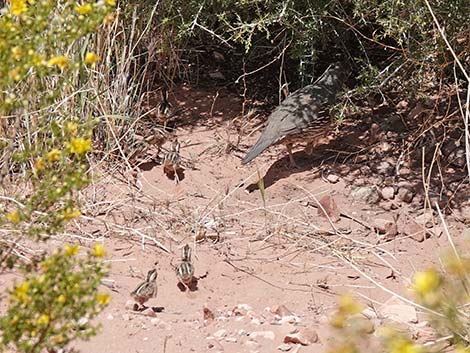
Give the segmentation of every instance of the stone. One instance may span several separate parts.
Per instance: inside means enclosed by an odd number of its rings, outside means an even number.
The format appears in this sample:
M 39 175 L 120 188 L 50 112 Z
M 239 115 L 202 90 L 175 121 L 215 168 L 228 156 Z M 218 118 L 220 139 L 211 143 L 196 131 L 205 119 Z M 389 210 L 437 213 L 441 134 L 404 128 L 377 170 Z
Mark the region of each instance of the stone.
M 340 179 L 340 177 L 334 174 L 329 174 L 326 178 L 327 181 L 334 184 L 335 183 L 337 183 Z
M 135 302 L 135 301 L 129 299 L 129 300 L 126 301 L 125 305 L 125 309 L 130 310 L 134 310 L 134 307 L 136 303 Z
M 368 203 L 373 204 L 377 203 L 380 199 L 380 197 L 379 193 L 375 187 L 363 186 L 361 187 L 357 187 L 352 190 L 351 194 L 352 198 L 358 201 L 363 201 Z
M 406 202 L 404 203 L 409 203 L 413 200 L 414 194 L 414 192 L 407 187 L 399 187 L 397 195 L 397 198 L 401 201 Z
M 272 331 L 253 331 L 255 332 L 251 332 L 249 336 L 252 338 L 256 339 L 257 338 L 262 338 L 272 340 L 276 339 L 275 338 L 275 333 Z
M 394 188 L 391 186 L 387 186 L 389 187 L 385 187 L 381 190 L 382 198 L 386 200 L 391 200 L 394 198 L 395 192 Z
M 320 205 L 317 209 L 317 215 L 331 220 L 331 221 L 335 223 L 339 221 L 340 219 L 340 212 L 336 203 L 333 197 L 329 195 L 326 195 L 319 200 Z
M 308 328 L 301 328 L 298 333 L 289 334 L 284 337 L 284 343 L 291 343 L 305 345 L 311 345 L 312 343 L 316 343 L 318 340 L 318 335 L 316 331 L 312 329 Z
M 212 334 L 213 337 L 217 339 L 221 339 L 225 337 L 227 334 L 227 330 L 223 329 L 221 329 L 217 331 Z
M 153 326 L 155 326 L 160 329 L 169 330 L 171 329 L 171 326 L 167 323 L 161 319 L 157 317 L 156 318 L 152 318 L 150 321 Z
M 394 169 L 393 165 L 386 161 L 383 161 L 379 163 L 376 168 L 377 172 L 383 175 L 389 176 L 394 174 Z
M 292 346 L 290 344 L 284 343 L 280 345 L 276 348 L 279 350 L 283 352 L 287 352 L 291 350 L 292 348 Z

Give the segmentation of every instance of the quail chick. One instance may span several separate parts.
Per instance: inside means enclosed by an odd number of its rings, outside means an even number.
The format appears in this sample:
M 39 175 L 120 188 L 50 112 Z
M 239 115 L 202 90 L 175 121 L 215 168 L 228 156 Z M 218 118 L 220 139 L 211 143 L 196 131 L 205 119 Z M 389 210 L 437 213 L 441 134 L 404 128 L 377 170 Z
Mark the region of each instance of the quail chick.
M 306 86 L 294 92 L 290 95 L 272 112 L 268 118 L 266 126 L 258 140 L 242 161 L 242 165 L 251 161 L 270 146 L 282 143 L 286 145 L 289 156 L 291 167 L 296 165 L 292 155 L 292 146 L 296 143 L 307 143 L 308 149 L 311 150 L 310 146 L 319 137 L 329 131 L 331 125 L 329 117 L 324 111 L 327 106 L 335 101 L 336 95 L 341 88 L 348 75 L 348 71 L 345 64 L 341 63 L 335 63 L 329 67 L 317 81 L 315 84 Z
M 168 92 L 166 88 L 162 88 L 162 101 L 158 104 L 157 109 L 157 118 L 158 122 L 166 128 L 167 126 L 168 121 L 170 118 L 172 114 L 172 105 L 168 100 Z
M 167 176 L 174 175 L 175 183 L 179 183 L 180 179 L 179 178 L 178 171 L 180 168 L 181 157 L 179 153 L 180 145 L 178 141 L 174 140 L 171 145 L 170 149 L 164 157 L 163 164 L 163 168 L 164 172 Z
M 157 269 L 153 269 L 148 272 L 146 280 L 140 284 L 137 288 L 130 293 L 134 300 L 142 306 L 144 307 L 144 303 L 146 303 L 149 299 L 157 297 L 157 285 L 156 281 L 157 277 Z
M 194 266 L 191 260 L 191 248 L 187 243 L 183 248 L 182 253 L 182 257 L 181 261 L 176 268 L 176 274 L 180 282 L 184 284 L 185 286 L 189 288 L 193 279 L 194 273 Z

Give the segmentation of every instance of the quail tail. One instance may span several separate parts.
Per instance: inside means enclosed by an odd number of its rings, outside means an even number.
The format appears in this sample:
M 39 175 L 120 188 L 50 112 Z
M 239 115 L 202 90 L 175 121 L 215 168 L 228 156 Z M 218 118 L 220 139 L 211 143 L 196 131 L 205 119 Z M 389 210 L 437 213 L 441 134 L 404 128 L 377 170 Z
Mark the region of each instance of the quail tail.
M 242 164 L 246 164 L 253 160 L 255 158 L 260 154 L 266 149 L 274 143 L 273 139 L 268 138 L 268 137 L 265 129 L 265 133 L 263 133 L 255 144 L 247 154 L 242 161 Z

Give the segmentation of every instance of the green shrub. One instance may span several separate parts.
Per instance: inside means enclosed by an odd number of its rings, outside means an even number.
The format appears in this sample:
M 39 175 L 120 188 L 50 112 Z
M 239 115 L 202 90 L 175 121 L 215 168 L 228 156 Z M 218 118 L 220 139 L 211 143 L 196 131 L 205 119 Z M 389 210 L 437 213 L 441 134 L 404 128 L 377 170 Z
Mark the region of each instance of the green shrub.
M 9 305 L 7 313 L 0 318 L 0 329 L 2 333 L 2 346 L 7 347 L 13 345 L 17 351 L 30 353 L 39 352 L 46 348 L 51 351 L 56 351 L 78 338 L 86 339 L 96 333 L 98 326 L 90 322 L 109 303 L 109 293 L 97 291 L 101 280 L 107 271 L 102 259 L 104 251 L 98 243 L 94 250 L 89 252 L 87 256 L 81 257 L 77 254 L 79 249 L 77 245 L 68 245 L 38 263 L 36 271 L 32 272 L 25 269 L 25 280 L 16 284 L 13 289 L 9 291 Z
M 96 122 L 93 112 L 93 103 L 97 96 L 89 96 L 83 87 L 100 58 L 88 47 L 91 36 L 100 26 L 113 20 L 114 0 L 76 2 L 69 0 L 50 1 L 10 0 L 8 6 L 0 11 L 0 156 L 0 182 L 4 190 L 0 202 L 0 225 L 11 232 L 4 237 L 11 240 L 0 244 L 0 269 L 15 265 L 14 247 L 27 237 L 34 240 L 44 240 L 62 230 L 67 223 L 81 214 L 78 193 L 89 181 L 87 155 L 92 149 L 92 130 Z M 83 256 L 78 256 L 78 245 L 66 245 L 64 249 L 57 250 L 34 265 L 23 266 L 24 280 L 9 290 L 9 304 L 0 320 L 1 342 L 2 348 L 13 348 L 22 352 L 38 352 L 46 348 L 52 350 L 63 347 L 76 338 L 87 338 L 95 334 L 98 326 L 90 322 L 108 303 L 110 295 L 97 289 L 108 268 L 103 262 L 104 251 L 100 244 Z

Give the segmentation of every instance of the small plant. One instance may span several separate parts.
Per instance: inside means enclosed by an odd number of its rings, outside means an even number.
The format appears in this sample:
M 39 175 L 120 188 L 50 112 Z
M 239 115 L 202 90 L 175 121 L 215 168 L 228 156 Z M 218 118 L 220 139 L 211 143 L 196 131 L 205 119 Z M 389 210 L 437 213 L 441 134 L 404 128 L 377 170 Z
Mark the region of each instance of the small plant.
M 101 280 L 108 270 L 103 262 L 104 250 L 100 244 L 96 244 L 95 248 L 86 255 L 82 257 L 78 255 L 79 249 L 78 245 L 68 245 L 36 264 L 36 271 L 31 272 L 29 267 L 24 269 L 25 279 L 8 292 L 9 298 L 9 306 L 5 315 L 0 318 L 0 329 L 2 333 L 2 348 L 13 346 L 20 352 L 34 353 L 39 352 L 46 348 L 50 351 L 56 351 L 78 338 L 86 339 L 94 335 L 98 327 L 90 322 L 107 305 L 110 299 L 108 293 L 97 291 Z

